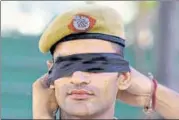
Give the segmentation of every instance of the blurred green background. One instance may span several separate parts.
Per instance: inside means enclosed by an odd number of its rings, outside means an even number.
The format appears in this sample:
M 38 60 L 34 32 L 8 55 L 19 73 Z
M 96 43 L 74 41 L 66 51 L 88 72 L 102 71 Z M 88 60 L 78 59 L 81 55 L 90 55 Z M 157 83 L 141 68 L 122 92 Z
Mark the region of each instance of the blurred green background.
M 12 2 L 3 1 L 1 8 L 1 20 L 2 18 L 1 27 L 2 25 L 1 32 L 1 80 L 1 118 L 18 119 L 28 119 L 32 118 L 32 83 L 47 71 L 46 60 L 51 59 L 50 54 L 43 54 L 39 52 L 38 46 L 38 42 L 41 34 L 50 21 L 57 15 L 70 8 L 75 4 L 76 6 L 86 4 L 99 4 L 110 5 L 116 9 L 123 10 L 127 13 L 121 13 L 125 23 L 127 42 L 127 47 L 125 51 L 125 58 L 129 61 L 132 66 L 141 72 L 146 75 L 148 72 L 152 72 L 161 84 L 163 84 L 179 92 L 179 81 L 174 78 L 179 78 L 179 53 L 179 40 L 178 42 L 179 21 L 179 4 L 175 2 L 158 2 L 152 1 L 153 2 L 144 1 L 146 2 L 137 1 L 105 1 L 101 2 L 97 1 L 90 2 L 82 1 L 75 2 L 70 1 L 66 2 L 62 1 L 55 1 L 51 2 L 47 1 L 26 2 L 22 1 L 15 2 L 11 1 Z M 131 118 L 137 118 L 135 119 L 143 118 L 142 108 L 132 107 L 118 101 L 116 105 L 116 111 L 115 116 L 122 119 Z M 37 14 L 38 17 L 29 13 L 34 13 L 40 9 L 44 14 Z M 41 19 L 42 21 L 38 22 L 33 21 L 32 19 Z M 43 20 L 44 25 L 38 26 Z M 48 20 L 43 16 L 49 16 Z M 123 6 L 123 9 L 118 7 Z M 133 15 L 131 17 L 127 14 Z M 27 17 L 28 14 L 31 17 Z M 65 5 L 67 6 L 62 9 Z M 20 15 L 25 15 L 21 17 Z M 25 26 L 27 24 L 30 26 Z M 12 12 L 16 11 L 16 13 Z

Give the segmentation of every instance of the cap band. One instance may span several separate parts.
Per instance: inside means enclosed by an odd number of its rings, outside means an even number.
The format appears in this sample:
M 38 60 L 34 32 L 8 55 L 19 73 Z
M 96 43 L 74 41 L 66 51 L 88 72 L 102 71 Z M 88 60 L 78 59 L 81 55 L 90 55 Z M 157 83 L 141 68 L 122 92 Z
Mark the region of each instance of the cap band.
M 71 34 L 61 39 L 56 43 L 52 46 L 50 50 L 50 51 L 52 55 L 54 51 L 57 44 L 63 42 L 75 40 L 80 39 L 84 39 L 82 40 L 89 39 L 101 39 L 103 40 L 112 42 L 117 44 L 123 47 L 125 47 L 125 40 L 121 38 L 116 36 L 110 35 L 99 33 L 78 33 L 76 34 Z

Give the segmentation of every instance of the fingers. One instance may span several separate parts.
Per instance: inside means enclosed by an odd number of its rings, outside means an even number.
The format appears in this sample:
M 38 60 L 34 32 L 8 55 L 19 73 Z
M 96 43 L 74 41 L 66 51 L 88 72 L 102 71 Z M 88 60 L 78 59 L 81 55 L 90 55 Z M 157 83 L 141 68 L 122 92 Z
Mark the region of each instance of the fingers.
M 45 74 L 39 78 L 33 83 L 32 87 L 37 87 L 40 88 L 38 87 L 48 88 L 47 82 L 48 78 L 48 74 L 47 73 Z
M 117 95 L 117 99 L 118 99 L 124 102 L 125 103 L 135 106 L 144 106 L 146 99 L 147 101 L 148 96 L 144 95 L 140 95 L 140 96 L 132 94 L 126 91 L 119 91 Z
M 49 87 L 47 83 L 48 83 L 48 74 L 46 73 L 45 75 L 40 78 L 40 81 L 44 88 L 48 88 Z
M 35 87 L 36 87 L 40 85 L 45 88 L 49 88 L 48 83 L 47 85 L 48 79 L 48 73 L 45 74 L 39 78 L 34 82 L 32 86 Z M 48 70 L 50 70 L 53 64 L 53 62 L 49 60 L 47 61 L 46 62 Z M 53 86 L 50 87 L 53 88 Z
M 55 95 L 55 91 L 53 90 L 51 91 L 53 91 L 51 95 L 50 94 L 49 105 L 49 109 L 55 111 L 57 110 L 59 106 L 58 105 Z

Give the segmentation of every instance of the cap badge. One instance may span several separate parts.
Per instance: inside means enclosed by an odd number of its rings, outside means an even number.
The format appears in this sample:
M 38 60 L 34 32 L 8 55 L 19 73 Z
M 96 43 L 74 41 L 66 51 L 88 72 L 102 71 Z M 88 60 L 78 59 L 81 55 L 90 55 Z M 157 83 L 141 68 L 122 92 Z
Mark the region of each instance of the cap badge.
M 96 22 L 97 21 L 93 18 L 89 16 L 81 14 L 78 14 L 74 16 L 72 21 L 71 22 L 68 27 L 69 27 L 69 29 L 73 30 L 75 32 L 84 32 L 89 30 L 93 27 Z

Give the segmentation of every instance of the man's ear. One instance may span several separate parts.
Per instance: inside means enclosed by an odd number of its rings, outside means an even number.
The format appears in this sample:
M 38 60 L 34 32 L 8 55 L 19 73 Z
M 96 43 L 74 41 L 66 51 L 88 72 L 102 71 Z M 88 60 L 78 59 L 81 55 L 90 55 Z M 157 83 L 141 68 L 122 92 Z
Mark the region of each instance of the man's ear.
M 51 60 L 47 60 L 46 63 L 48 68 L 48 72 L 50 70 L 53 65 L 53 62 Z M 50 85 L 50 88 L 53 89 L 54 89 L 54 85 Z
M 53 62 L 51 60 L 47 60 L 46 62 L 48 69 L 49 71 L 53 65 Z
M 131 73 L 129 72 L 124 72 L 126 73 L 121 73 L 118 78 L 118 89 L 121 90 L 125 90 L 129 88 L 131 84 Z

